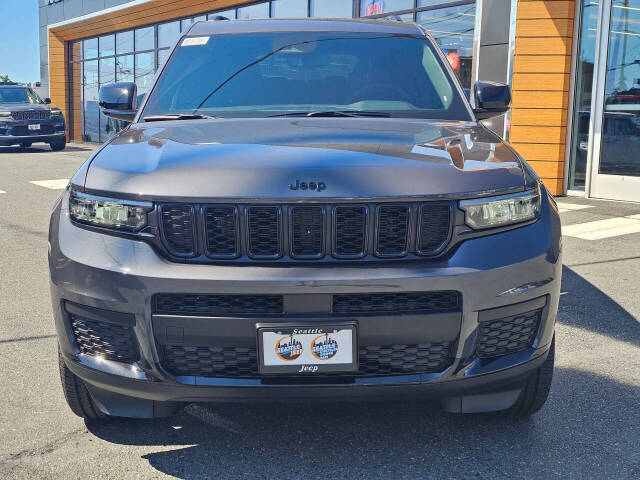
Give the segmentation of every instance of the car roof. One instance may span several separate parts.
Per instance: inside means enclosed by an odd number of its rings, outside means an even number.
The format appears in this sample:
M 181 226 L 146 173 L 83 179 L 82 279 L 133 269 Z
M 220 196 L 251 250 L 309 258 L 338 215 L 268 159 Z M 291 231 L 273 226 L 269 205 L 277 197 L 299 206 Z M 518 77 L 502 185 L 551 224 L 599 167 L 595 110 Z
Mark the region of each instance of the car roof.
M 203 21 L 195 23 L 187 33 L 188 36 L 194 36 L 219 33 L 265 33 L 288 32 L 339 32 L 405 34 L 423 35 L 423 32 L 418 25 L 414 23 L 391 20 L 365 19 L 305 19 L 276 19 L 213 21 Z
M 14 85 L 10 84 L 4 85 L 1 83 L 0 84 L 0 88 L 13 89 L 26 89 L 31 88 L 25 85 Z

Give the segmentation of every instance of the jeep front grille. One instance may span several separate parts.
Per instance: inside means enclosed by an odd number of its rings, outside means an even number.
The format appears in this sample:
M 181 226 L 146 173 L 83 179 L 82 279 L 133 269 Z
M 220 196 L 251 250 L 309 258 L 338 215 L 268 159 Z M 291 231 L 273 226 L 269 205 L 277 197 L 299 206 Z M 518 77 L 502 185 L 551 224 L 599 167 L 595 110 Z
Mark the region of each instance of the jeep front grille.
M 15 111 L 10 114 L 14 120 L 44 120 L 49 119 L 50 114 L 49 111 L 41 110 L 43 111 L 37 110 L 33 111 Z
M 262 261 L 315 260 L 394 259 L 406 257 L 435 256 L 445 249 L 449 241 L 453 220 L 452 202 L 392 203 L 376 204 L 325 204 L 317 203 L 286 205 L 160 204 L 158 221 L 165 250 L 173 258 L 189 258 L 199 261 L 213 260 Z

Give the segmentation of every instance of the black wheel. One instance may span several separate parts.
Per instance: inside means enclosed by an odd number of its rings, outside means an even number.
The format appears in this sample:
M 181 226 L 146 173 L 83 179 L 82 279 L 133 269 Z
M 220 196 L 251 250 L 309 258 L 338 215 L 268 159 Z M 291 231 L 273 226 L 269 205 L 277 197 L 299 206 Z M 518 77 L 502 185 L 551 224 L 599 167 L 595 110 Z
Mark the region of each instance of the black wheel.
M 60 374 L 62 386 L 65 398 L 69 407 L 78 416 L 90 420 L 104 419 L 113 418 L 108 415 L 103 413 L 94 402 L 90 395 L 88 390 L 83 381 L 70 371 L 65 364 L 59 349 L 58 348 L 59 366 Z
M 50 143 L 50 147 L 52 151 L 60 151 L 65 149 L 66 145 L 66 139 L 62 139 L 64 140 L 55 141 Z
M 20 142 L 20 147 L 24 148 L 28 148 L 31 147 L 32 143 L 33 142 L 22 142 L 21 144 Z
M 554 337 L 546 360 L 534 373 L 527 382 L 520 396 L 516 402 L 511 408 L 507 410 L 507 413 L 515 417 L 525 417 L 535 413 L 542 408 L 548 397 L 550 390 L 553 376 L 555 349 L 555 337 Z

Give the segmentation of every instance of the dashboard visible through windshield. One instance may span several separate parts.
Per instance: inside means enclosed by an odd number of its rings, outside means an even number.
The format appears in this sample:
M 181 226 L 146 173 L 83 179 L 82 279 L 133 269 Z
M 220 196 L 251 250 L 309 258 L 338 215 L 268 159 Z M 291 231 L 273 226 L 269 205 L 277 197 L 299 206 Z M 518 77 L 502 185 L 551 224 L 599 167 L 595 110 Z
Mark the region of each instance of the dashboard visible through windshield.
M 186 37 L 182 39 L 165 66 L 157 83 L 146 102 L 141 118 L 165 115 L 197 115 L 222 117 L 315 116 L 368 116 L 441 119 L 446 120 L 470 120 L 471 116 L 452 78 L 431 42 L 425 37 L 371 33 L 286 32 L 271 34 L 253 34 L 209 35 Z

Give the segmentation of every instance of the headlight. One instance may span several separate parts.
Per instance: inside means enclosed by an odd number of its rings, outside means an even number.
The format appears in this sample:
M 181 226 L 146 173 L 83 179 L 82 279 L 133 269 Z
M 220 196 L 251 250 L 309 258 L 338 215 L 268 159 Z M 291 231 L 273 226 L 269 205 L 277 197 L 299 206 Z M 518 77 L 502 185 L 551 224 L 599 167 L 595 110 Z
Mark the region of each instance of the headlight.
M 62 111 L 58 109 L 54 109 L 50 110 L 50 115 L 53 117 L 61 117 L 62 115 Z
M 520 193 L 508 195 L 460 201 L 460 208 L 465 211 L 465 223 L 473 229 L 481 229 L 509 225 L 534 219 L 539 215 L 541 198 L 539 185 L 538 188 Z
M 153 204 L 149 202 L 141 202 L 94 196 L 72 191 L 69 200 L 69 209 L 71 217 L 74 221 L 102 227 L 131 232 L 136 232 L 147 226 L 147 213 L 152 209 Z
M 5 117 L 3 118 L 10 117 L 11 117 L 12 113 L 9 111 L 0 111 L 0 118 Z

